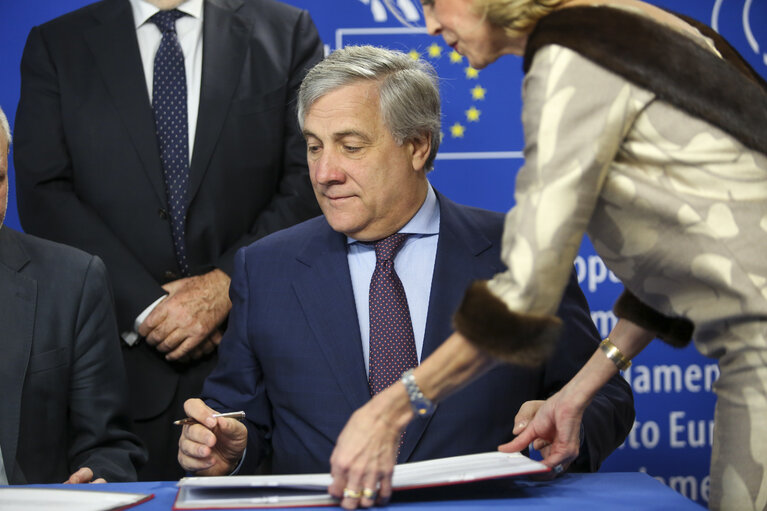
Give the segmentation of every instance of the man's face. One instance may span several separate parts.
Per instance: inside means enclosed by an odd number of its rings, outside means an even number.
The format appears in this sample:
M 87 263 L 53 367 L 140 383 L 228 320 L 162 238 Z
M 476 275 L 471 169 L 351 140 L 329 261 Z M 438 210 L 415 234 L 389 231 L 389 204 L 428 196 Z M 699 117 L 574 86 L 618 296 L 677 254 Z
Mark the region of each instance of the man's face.
M 307 144 L 307 157 L 311 180 L 317 200 L 332 229 L 358 240 L 367 241 L 380 239 L 396 232 L 418 211 L 426 196 L 427 184 L 423 168 L 430 146 L 428 139 L 408 141 L 398 145 L 383 121 L 379 106 L 377 82 L 361 81 L 340 88 L 320 98 L 309 109 L 304 118 L 304 134 Z
M 7 161 L 9 145 L 4 135 L 0 133 L 0 226 L 2 226 L 6 212 L 8 196 L 8 161 Z

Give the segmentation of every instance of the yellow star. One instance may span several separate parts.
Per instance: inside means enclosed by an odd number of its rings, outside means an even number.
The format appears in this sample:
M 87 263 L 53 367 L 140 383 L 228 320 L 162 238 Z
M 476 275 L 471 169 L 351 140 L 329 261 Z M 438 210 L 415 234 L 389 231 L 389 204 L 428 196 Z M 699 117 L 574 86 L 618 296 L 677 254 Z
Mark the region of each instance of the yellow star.
M 433 58 L 437 58 L 441 57 L 442 51 L 442 47 L 436 43 L 432 43 L 428 48 L 428 51 L 429 57 Z
M 479 84 L 470 90 L 473 99 L 476 100 L 484 100 L 485 98 L 486 90 Z
M 420 54 L 417 50 L 413 49 L 408 52 L 408 56 L 413 60 L 417 60 L 420 58 Z
M 462 61 L 462 57 L 457 51 L 453 50 L 449 55 L 450 61 L 452 63 L 459 63 Z
M 481 114 L 481 111 L 476 108 L 473 105 L 470 109 L 465 112 L 467 120 L 467 121 L 472 122 L 478 122 Z
M 479 72 L 479 71 L 471 67 L 466 67 L 465 70 L 466 78 L 469 79 L 474 79 L 478 78 Z
M 465 135 L 464 134 L 466 128 L 462 125 L 460 123 L 456 122 L 450 128 L 451 134 L 453 138 L 461 138 Z

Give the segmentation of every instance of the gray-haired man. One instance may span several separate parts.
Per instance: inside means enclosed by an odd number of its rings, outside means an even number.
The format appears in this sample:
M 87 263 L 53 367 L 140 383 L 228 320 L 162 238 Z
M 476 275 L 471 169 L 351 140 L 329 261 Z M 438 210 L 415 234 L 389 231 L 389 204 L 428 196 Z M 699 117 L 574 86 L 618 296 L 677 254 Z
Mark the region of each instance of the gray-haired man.
M 413 60 L 403 53 L 368 46 L 339 49 L 309 72 L 299 91 L 299 119 L 306 141 L 311 180 L 324 216 L 274 234 L 239 252 L 232 284 L 233 309 L 217 367 L 205 383 L 202 400 L 188 400 L 185 409 L 199 424 L 184 427 L 178 456 L 183 468 L 201 475 L 227 474 L 242 462 L 241 472 L 252 471 L 270 451 L 274 473 L 327 472 L 334 443 L 349 416 L 379 390 L 436 349 L 451 331 L 451 317 L 470 281 L 501 270 L 499 250 L 503 221 L 501 214 L 458 205 L 433 190 L 427 178 L 439 145 L 440 105 L 435 75 L 427 63 Z M 535 370 L 498 366 L 441 404 L 434 414 L 410 423 L 397 459 L 402 462 L 487 451 L 512 438 L 516 414 L 523 403 L 553 394 L 579 369 L 598 345 L 598 338 L 582 293 L 572 278 L 559 312 L 565 324 L 563 340 L 547 364 Z M 584 448 L 575 466 L 583 470 L 596 470 L 603 459 L 621 443 L 634 421 L 633 401 L 628 384 L 616 377 L 594 402 L 585 425 Z M 387 270 L 377 247 L 405 239 L 392 262 L 402 293 L 383 290 L 378 277 Z M 210 417 L 215 411 L 245 410 L 245 422 Z

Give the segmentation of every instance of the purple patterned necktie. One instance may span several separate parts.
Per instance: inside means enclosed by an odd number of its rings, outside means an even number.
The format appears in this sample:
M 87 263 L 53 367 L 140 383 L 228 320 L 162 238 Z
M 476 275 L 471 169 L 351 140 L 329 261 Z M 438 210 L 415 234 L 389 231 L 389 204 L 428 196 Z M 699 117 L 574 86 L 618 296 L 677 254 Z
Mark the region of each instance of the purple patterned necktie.
M 369 298 L 370 336 L 369 359 L 369 387 L 371 396 L 383 390 L 399 379 L 403 372 L 418 365 L 413 329 L 406 296 L 401 282 L 394 269 L 394 257 L 409 235 L 397 233 L 379 241 L 375 242 L 376 266 L 371 280 Z
M 185 228 L 187 204 L 187 189 L 189 178 L 188 122 L 186 77 L 183 53 L 176 35 L 175 21 L 185 14 L 177 10 L 156 12 L 150 19 L 162 31 L 162 39 L 154 60 L 153 85 L 153 106 L 157 137 L 159 145 L 171 222 L 171 230 L 176 258 L 182 275 L 189 275 L 189 267 L 186 251 Z

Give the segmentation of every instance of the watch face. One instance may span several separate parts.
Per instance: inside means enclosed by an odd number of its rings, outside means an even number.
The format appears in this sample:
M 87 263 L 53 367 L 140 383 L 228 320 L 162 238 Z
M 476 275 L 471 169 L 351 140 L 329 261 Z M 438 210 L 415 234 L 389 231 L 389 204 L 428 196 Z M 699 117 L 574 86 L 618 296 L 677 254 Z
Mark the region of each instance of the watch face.
M 412 406 L 416 415 L 421 417 L 425 417 L 431 415 L 435 411 L 436 407 L 429 401 L 424 397 L 420 397 L 411 401 Z
M 411 406 L 416 416 L 423 417 L 431 415 L 434 411 L 436 407 L 429 399 L 424 396 L 417 384 L 413 375 L 413 370 L 412 369 L 405 372 L 401 380 L 405 386 L 411 403 Z

